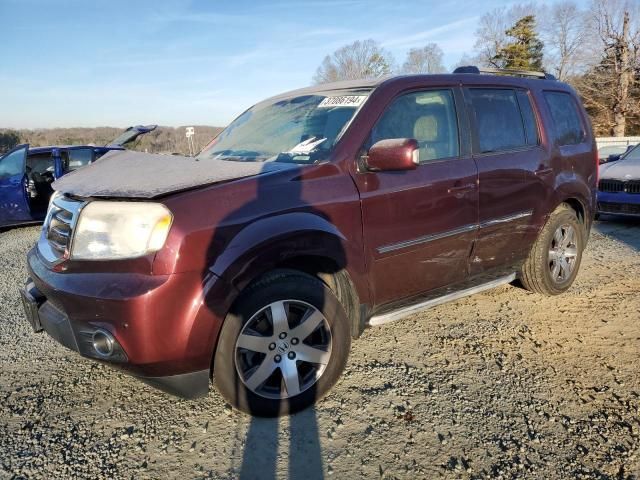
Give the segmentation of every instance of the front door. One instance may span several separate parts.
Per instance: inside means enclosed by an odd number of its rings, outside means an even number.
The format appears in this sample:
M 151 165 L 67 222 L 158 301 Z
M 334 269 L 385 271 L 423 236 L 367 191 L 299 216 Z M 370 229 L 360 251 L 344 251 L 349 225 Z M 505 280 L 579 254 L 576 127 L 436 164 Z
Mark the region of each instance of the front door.
M 365 149 L 380 140 L 395 138 L 415 138 L 419 144 L 420 163 L 415 170 L 396 172 L 365 172 L 357 174 L 355 179 L 361 198 L 366 258 L 369 264 L 374 301 L 377 306 L 400 300 L 461 281 L 467 276 L 469 254 L 476 234 L 478 209 L 477 180 L 477 168 L 465 145 L 461 148 L 459 125 L 466 125 L 460 94 L 453 87 L 410 92 L 395 98 L 387 108 L 372 130 Z
M 0 226 L 10 225 L 31 220 L 31 216 L 27 196 L 27 190 L 25 169 L 28 145 L 19 145 L 0 158 Z

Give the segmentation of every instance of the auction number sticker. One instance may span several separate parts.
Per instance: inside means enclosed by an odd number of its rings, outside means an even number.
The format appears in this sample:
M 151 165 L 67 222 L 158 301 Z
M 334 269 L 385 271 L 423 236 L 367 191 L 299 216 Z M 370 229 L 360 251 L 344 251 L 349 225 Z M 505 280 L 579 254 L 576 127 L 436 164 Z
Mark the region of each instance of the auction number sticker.
M 348 107 L 359 107 L 363 103 L 367 96 L 359 95 L 349 95 L 347 96 L 339 96 L 325 97 L 322 101 L 318 106 L 318 108 Z

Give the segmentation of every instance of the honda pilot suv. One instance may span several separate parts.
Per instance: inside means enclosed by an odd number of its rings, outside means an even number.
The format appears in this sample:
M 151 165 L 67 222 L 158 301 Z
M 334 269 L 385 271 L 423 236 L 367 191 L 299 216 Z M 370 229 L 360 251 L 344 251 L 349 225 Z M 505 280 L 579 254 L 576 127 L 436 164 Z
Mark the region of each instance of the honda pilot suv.
M 537 294 L 554 295 L 567 291 L 576 277 L 595 210 L 598 156 L 589 121 L 573 89 L 547 75 L 528 72 L 485 72 L 466 66 L 446 75 L 418 75 L 324 84 L 279 95 L 247 109 L 194 158 L 121 151 L 108 153 L 94 164 L 57 179 L 41 237 L 28 256 L 29 277 L 21 293 L 27 316 L 35 331 L 43 330 L 68 348 L 128 372 L 161 389 L 190 399 L 207 394 L 211 378 L 224 399 L 242 411 L 265 416 L 294 412 L 312 404 L 332 387 L 345 367 L 351 343 L 367 326 L 381 325 L 445 302 L 514 281 Z

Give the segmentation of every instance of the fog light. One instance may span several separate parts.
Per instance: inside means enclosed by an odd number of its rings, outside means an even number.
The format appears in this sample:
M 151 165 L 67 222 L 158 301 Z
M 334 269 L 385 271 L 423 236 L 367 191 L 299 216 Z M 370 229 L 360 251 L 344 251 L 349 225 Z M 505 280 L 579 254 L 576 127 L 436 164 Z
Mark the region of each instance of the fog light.
M 96 330 L 93 334 L 92 339 L 92 343 L 93 347 L 100 357 L 109 357 L 113 354 L 114 350 L 114 346 L 115 340 L 111 334 L 103 330 Z

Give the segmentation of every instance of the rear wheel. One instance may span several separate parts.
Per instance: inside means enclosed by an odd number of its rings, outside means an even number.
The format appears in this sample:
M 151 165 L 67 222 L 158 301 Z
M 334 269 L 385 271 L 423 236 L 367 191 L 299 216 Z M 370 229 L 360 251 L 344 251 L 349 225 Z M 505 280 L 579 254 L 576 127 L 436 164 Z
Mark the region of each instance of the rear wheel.
M 350 346 L 349 324 L 344 309 L 332 291 L 320 280 L 300 272 L 284 270 L 267 275 L 247 289 L 236 303 L 236 307 L 225 319 L 214 360 L 214 381 L 221 394 L 235 407 L 247 413 L 262 416 L 273 416 L 298 411 L 311 405 L 328 391 L 338 379 L 345 366 Z
M 533 246 L 530 254 L 523 266 L 521 274 L 521 281 L 525 288 L 531 291 L 547 295 L 554 295 L 562 293 L 568 289 L 575 279 L 579 268 L 584 247 L 584 229 L 577 217 L 574 210 L 563 204 L 552 213 Z

